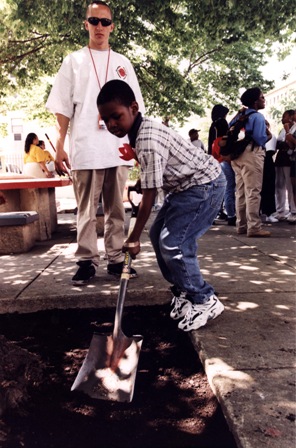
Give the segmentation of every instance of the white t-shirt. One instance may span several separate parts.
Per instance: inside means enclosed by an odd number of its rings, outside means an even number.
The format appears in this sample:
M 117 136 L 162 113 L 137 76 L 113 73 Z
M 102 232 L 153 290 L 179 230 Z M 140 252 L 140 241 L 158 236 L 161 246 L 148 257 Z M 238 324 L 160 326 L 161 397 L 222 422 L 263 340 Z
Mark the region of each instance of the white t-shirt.
M 132 65 L 126 57 L 111 50 L 110 54 L 108 72 L 106 77 L 108 62 L 109 50 L 104 51 L 92 50 L 93 61 L 92 60 L 88 46 L 68 55 L 64 60 L 57 75 L 47 102 L 46 107 L 53 113 L 58 113 L 70 118 L 69 156 L 72 170 L 93 169 L 101 169 L 124 165 L 132 165 L 134 162 L 127 162 L 120 159 L 118 149 L 124 142 L 128 142 L 128 138 L 120 139 L 114 136 L 105 129 L 99 129 L 98 120 L 98 111 L 96 103 L 97 97 L 100 91 L 97 74 L 102 87 L 108 80 L 119 79 L 128 83 L 133 90 L 141 112 L 145 111 L 144 104 L 137 78 Z M 93 65 L 94 60 L 96 72 Z
M 265 148 L 266 146 L 266 151 L 272 151 L 276 152 L 276 148 L 277 140 L 276 136 L 273 133 L 272 136 L 270 140 L 266 143 Z

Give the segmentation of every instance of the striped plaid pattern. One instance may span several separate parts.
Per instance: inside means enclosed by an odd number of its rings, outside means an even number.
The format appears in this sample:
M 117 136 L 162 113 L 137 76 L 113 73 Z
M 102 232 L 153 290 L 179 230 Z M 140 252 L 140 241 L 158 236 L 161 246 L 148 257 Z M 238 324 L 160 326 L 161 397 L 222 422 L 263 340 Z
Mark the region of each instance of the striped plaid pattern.
M 141 184 L 144 189 L 161 187 L 167 192 L 178 192 L 186 190 L 192 186 L 205 184 L 217 178 L 221 171 L 220 165 L 212 156 L 208 155 L 188 142 L 173 130 L 144 116 L 136 138 L 135 148 L 139 162 L 141 166 Z

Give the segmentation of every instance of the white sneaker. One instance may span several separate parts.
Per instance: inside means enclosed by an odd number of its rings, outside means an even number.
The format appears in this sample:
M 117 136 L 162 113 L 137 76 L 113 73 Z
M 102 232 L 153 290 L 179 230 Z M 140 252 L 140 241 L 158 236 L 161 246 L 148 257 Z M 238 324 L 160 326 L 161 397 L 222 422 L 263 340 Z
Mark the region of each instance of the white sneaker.
M 290 223 L 296 223 L 296 213 L 290 213 L 287 218 L 287 221 Z
M 170 317 L 175 320 L 179 319 L 184 317 L 191 308 L 192 305 L 190 301 L 186 299 L 186 292 L 181 292 L 179 298 L 178 296 L 174 296 L 170 305 L 174 307 L 173 308 L 170 313 Z
M 205 325 L 209 320 L 214 319 L 220 315 L 224 310 L 224 306 L 214 294 L 206 303 L 202 304 L 193 304 L 185 316 L 178 324 L 178 328 L 187 331 L 196 330 L 201 327 Z
M 276 214 L 275 217 L 277 219 L 279 220 L 277 221 L 284 221 L 288 218 L 286 217 L 288 216 L 280 214 Z
M 275 217 L 271 215 L 270 216 L 266 216 L 266 218 L 265 222 L 275 223 L 280 222 L 278 221 L 280 220 Z

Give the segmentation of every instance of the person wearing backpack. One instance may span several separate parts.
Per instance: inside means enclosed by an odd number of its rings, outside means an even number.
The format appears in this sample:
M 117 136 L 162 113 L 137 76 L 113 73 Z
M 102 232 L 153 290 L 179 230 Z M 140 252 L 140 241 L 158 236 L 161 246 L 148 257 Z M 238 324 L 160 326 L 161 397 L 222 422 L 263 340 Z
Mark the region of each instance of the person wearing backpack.
M 245 123 L 245 136 L 251 140 L 242 153 L 235 159 L 231 161 L 235 174 L 236 184 L 236 212 L 237 218 L 236 225 L 238 234 L 247 234 L 248 237 L 268 237 L 272 234 L 263 228 L 263 226 L 260 215 L 260 208 L 263 173 L 265 154 L 265 145 L 271 135 L 267 134 L 265 119 L 258 111 L 265 108 L 265 101 L 263 93 L 257 86 L 246 90 L 242 95 L 240 99 L 246 110 L 242 110 L 230 123 L 230 127 L 234 125 L 240 118 L 242 114 L 247 115 L 248 119 Z
M 211 153 L 214 158 L 219 161 L 220 164 L 226 178 L 227 183 L 224 198 L 224 204 L 227 215 L 227 221 L 228 225 L 232 226 L 236 225 L 235 196 L 235 174 L 231 165 L 231 162 L 223 159 L 220 154 L 220 148 L 219 143 L 228 130 L 228 123 L 226 119 L 226 116 L 229 110 L 229 109 L 222 105 L 215 105 L 212 110 L 212 118 L 215 117 L 211 126 L 209 133 L 209 140 L 210 138 L 210 134 L 215 137 L 212 143 L 212 148 Z

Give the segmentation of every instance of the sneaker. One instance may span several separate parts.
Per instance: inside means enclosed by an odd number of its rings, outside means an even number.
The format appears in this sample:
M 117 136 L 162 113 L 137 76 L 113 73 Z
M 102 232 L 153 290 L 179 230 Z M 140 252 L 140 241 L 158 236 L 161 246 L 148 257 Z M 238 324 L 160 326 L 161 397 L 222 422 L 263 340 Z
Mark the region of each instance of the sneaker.
M 294 213 L 290 213 L 287 218 L 287 221 L 291 224 L 295 224 L 296 222 L 296 214 Z
M 226 214 L 222 211 L 221 210 L 217 216 L 217 219 L 222 220 L 227 220 L 227 214 Z
M 277 220 L 280 221 L 286 221 L 287 217 L 286 215 L 281 214 L 278 214 L 274 215 Z
M 190 309 L 192 304 L 189 300 L 186 299 L 186 292 L 183 291 L 178 294 L 180 295 L 174 295 L 171 304 L 173 307 L 170 313 L 170 317 L 175 320 L 182 318 L 183 318 Z
M 108 264 L 107 266 L 107 270 L 108 274 L 113 275 L 119 277 L 121 276 L 123 267 L 123 262 L 118 262 L 120 263 Z M 132 268 L 130 268 L 130 279 L 139 277 L 138 276 L 136 270 Z
M 80 261 L 76 263 L 79 267 L 79 268 L 74 276 L 73 275 L 72 281 L 73 285 L 83 285 L 88 283 L 90 279 L 91 279 L 95 276 L 96 270 L 96 266 L 91 260 L 87 260 L 85 261 Z
M 230 226 L 236 226 L 236 216 L 232 217 L 227 218 L 228 224 Z
M 279 222 L 279 218 L 278 220 L 275 216 L 271 215 L 270 216 L 266 216 L 265 222 L 274 223 L 275 223 Z
M 201 327 L 205 325 L 210 320 L 214 319 L 220 315 L 224 310 L 224 306 L 214 294 L 206 303 L 202 304 L 193 304 L 183 319 L 178 323 L 178 328 L 184 331 L 196 330 Z
M 248 232 L 247 236 L 250 237 L 270 237 L 271 235 L 272 234 L 268 231 L 261 229 L 255 232 L 250 232 L 250 233 Z

